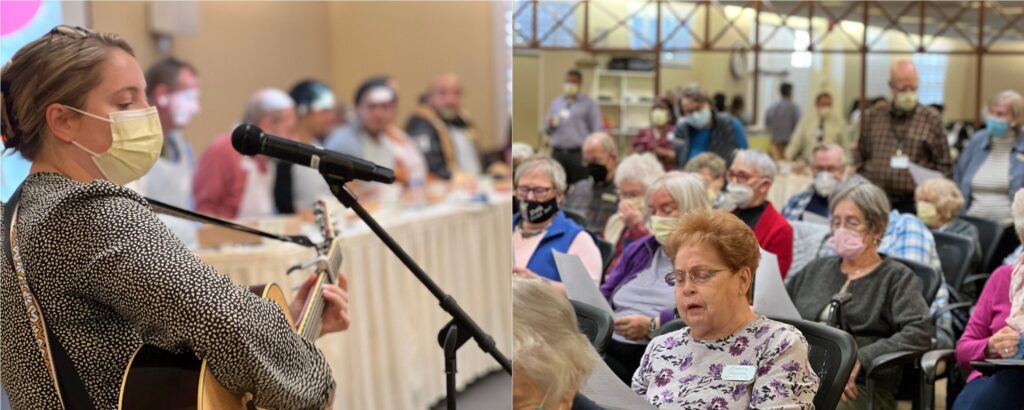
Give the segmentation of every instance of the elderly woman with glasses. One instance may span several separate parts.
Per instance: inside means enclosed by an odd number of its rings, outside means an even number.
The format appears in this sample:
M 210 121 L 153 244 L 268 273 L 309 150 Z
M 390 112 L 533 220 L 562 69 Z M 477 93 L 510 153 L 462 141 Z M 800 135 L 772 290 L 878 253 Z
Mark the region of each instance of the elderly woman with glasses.
M 792 326 L 774 321 L 758 315 L 749 307 L 748 296 L 760 258 L 758 242 L 752 231 L 737 216 L 721 211 L 699 210 L 683 215 L 667 242 L 667 252 L 673 258 L 673 269 L 664 279 L 673 286 L 676 306 L 688 327 L 656 337 L 649 344 L 632 381 L 633 390 L 659 408 L 813 408 L 813 400 L 820 381 L 808 362 L 808 345 L 802 334 Z
M 566 190 L 566 177 L 564 169 L 553 159 L 546 157 L 533 157 L 520 164 L 514 175 L 515 194 L 519 201 L 519 213 L 513 217 L 513 274 L 522 277 L 547 280 L 564 294 L 564 289 L 554 261 L 553 252 L 560 252 L 579 256 L 588 272 L 596 283 L 600 280 L 602 261 L 600 252 L 591 236 L 582 227 L 571 220 L 559 208 Z
M 710 209 L 710 203 L 701 178 L 695 174 L 689 174 L 673 171 L 655 180 L 647 190 L 646 199 L 653 234 L 635 241 L 624 250 L 619 262 L 608 276 L 600 290 L 614 308 L 615 322 L 615 332 L 606 353 L 605 359 L 609 366 L 624 382 L 628 382 L 639 364 L 649 338 L 660 325 L 672 319 L 674 306 L 673 288 L 664 282 L 664 278 L 672 269 L 672 258 L 665 252 L 664 245 L 676 226 L 678 217 L 692 210 Z
M 857 361 L 847 383 L 839 409 L 865 409 L 872 400 L 876 408 L 895 408 L 895 390 L 899 385 L 900 371 L 879 373 L 875 380 L 879 383 L 872 397 L 866 397 L 862 368 L 869 371 L 873 360 L 882 355 L 899 351 L 923 351 L 931 348 L 931 337 L 934 333 L 928 306 L 922 294 L 922 284 L 913 271 L 897 261 L 878 253 L 878 245 L 885 232 L 891 207 L 884 191 L 868 182 L 843 187 L 830 199 L 831 236 L 828 242 L 836 251 L 837 255 L 816 259 L 807 265 L 786 284 L 787 290 L 801 316 L 807 320 L 823 322 L 848 332 L 855 338 L 858 348 Z

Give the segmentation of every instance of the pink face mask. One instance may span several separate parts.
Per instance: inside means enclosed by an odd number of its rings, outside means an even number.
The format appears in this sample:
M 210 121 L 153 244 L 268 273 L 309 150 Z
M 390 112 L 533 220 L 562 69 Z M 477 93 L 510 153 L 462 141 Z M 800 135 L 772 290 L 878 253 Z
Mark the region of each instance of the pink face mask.
M 844 259 L 851 259 L 861 254 L 866 247 L 863 236 L 855 232 L 845 228 L 839 228 L 833 233 L 832 237 L 828 240 L 829 245 L 833 247 L 838 255 Z

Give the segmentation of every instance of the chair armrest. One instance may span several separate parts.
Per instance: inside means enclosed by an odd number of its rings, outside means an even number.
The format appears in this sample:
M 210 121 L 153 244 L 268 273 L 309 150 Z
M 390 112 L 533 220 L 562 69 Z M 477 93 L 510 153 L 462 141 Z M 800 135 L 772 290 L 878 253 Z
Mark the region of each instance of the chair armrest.
M 944 376 L 949 366 L 955 359 L 955 350 L 951 349 L 941 349 L 926 352 L 921 358 L 921 367 L 924 374 L 925 381 L 930 384 L 935 382 L 940 376 Z
M 964 285 L 975 282 L 981 280 L 987 280 L 991 273 L 976 273 L 967 276 L 963 281 L 961 285 Z
M 936 311 L 933 315 L 933 319 L 937 319 L 946 313 L 961 310 L 965 310 L 968 312 L 974 307 L 976 303 L 972 302 L 957 302 L 945 306 Z
M 908 364 L 912 364 L 917 365 L 918 358 L 922 356 L 922 352 L 916 351 L 899 351 L 881 355 L 875 358 L 869 365 L 866 370 L 865 377 L 869 379 L 879 372 L 879 371 Z

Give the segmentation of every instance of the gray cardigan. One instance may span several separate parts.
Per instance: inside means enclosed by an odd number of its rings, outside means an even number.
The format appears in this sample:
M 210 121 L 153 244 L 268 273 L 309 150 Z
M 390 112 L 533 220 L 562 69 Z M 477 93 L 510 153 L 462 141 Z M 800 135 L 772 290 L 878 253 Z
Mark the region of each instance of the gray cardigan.
M 922 285 L 914 272 L 902 264 L 883 255 L 883 261 L 873 272 L 850 283 L 847 291 L 852 297 L 842 305 L 841 310 L 848 332 L 853 335 L 858 346 L 858 357 L 864 370 L 868 369 L 872 360 L 883 354 L 900 351 L 924 351 L 931 348 L 931 339 L 934 333 L 934 326 L 929 313 L 929 308 L 922 294 Z M 802 318 L 815 322 L 821 312 L 846 281 L 846 276 L 840 270 L 840 258 L 835 256 L 816 259 L 807 265 L 785 286 Z M 880 375 L 881 387 L 894 389 L 898 385 L 899 373 Z

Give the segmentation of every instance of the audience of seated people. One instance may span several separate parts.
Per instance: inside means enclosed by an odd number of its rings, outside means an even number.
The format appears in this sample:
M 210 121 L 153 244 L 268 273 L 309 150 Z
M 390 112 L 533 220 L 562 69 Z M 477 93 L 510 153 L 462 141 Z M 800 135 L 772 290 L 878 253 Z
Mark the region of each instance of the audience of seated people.
M 976 267 L 981 262 L 982 254 L 978 229 L 972 224 L 958 217 L 964 206 L 964 198 L 954 182 L 945 178 L 933 178 L 923 182 L 915 190 L 917 216 L 923 223 L 935 232 L 943 232 L 955 234 L 966 237 L 972 241 L 974 250 L 971 266 Z
M 688 327 L 660 335 L 651 340 L 632 379 L 632 389 L 657 407 L 681 409 L 702 408 L 812 408 L 820 382 L 809 361 L 807 341 L 795 327 L 760 316 L 750 308 L 748 296 L 760 258 L 759 244 L 750 228 L 736 216 L 723 211 L 699 210 L 683 214 L 667 241 L 666 252 L 672 262 L 671 272 L 662 279 L 673 288 L 675 306 Z
M 793 247 L 793 230 L 791 226 L 766 198 L 775 177 L 776 169 L 774 161 L 766 154 L 760 151 L 740 150 L 736 154 L 727 174 L 729 184 L 726 188 L 724 207 L 731 210 L 753 230 L 761 247 L 777 256 L 780 273 L 784 279 L 787 275 L 792 259 Z
M 867 395 L 863 374 L 872 369 L 874 359 L 885 354 L 900 351 L 924 351 L 932 347 L 931 337 L 934 333 L 929 307 L 922 294 L 922 284 L 914 272 L 904 265 L 879 252 L 879 244 L 889 222 L 890 205 L 884 192 L 872 184 L 858 184 L 845 187 L 833 195 L 830 205 L 832 235 L 827 244 L 838 255 L 820 258 L 809 263 L 785 285 L 802 319 L 822 322 L 850 333 L 858 343 L 857 360 L 843 394 L 839 409 L 864 409 L 873 401 L 878 408 L 895 408 L 895 389 L 899 385 L 900 369 L 876 373 L 877 384 L 872 396 Z
M 782 213 L 787 220 L 817 222 L 827 224 L 829 219 L 829 198 L 840 184 L 848 180 L 859 182 L 865 181 L 862 177 L 856 174 L 851 174 L 850 164 L 844 150 L 840 145 L 832 144 L 819 144 L 812 150 L 811 173 L 814 177 L 813 184 L 802 192 L 790 197 L 783 208 Z
M 608 219 L 602 235 L 603 239 L 614 245 L 614 254 L 608 266 L 609 271 L 615 267 L 624 249 L 633 242 L 647 236 L 651 233 L 645 219 L 647 209 L 646 204 L 646 193 L 653 182 L 665 174 L 658 161 L 651 153 L 629 155 L 618 165 L 615 175 L 615 183 L 618 195 L 620 199 L 617 212 Z
M 515 194 L 519 201 L 519 213 L 512 218 L 513 250 L 513 273 L 518 276 L 545 279 L 564 292 L 560 276 L 555 265 L 553 251 L 580 256 L 587 271 L 596 283 L 600 282 L 602 263 L 601 254 L 590 234 L 566 216 L 560 208 L 566 189 L 566 175 L 560 164 L 549 157 L 533 157 L 519 165 L 513 179 Z
M 617 212 L 619 201 L 614 182 L 618 158 L 618 151 L 615 143 L 611 136 L 603 132 L 599 132 L 590 135 L 585 139 L 582 148 L 582 155 L 587 173 L 586 177 L 571 185 L 566 196 L 565 205 L 565 210 L 577 214 L 586 221 L 585 230 L 597 234 L 602 232 L 609 218 Z
M 647 190 L 646 199 L 652 234 L 634 242 L 625 249 L 617 265 L 609 274 L 601 289 L 602 294 L 608 299 L 615 315 L 615 332 L 606 353 L 605 359 L 609 366 L 623 381 L 628 382 L 639 365 L 646 345 L 654 331 L 673 318 L 674 303 L 672 287 L 666 284 L 664 279 L 672 270 L 672 257 L 664 250 L 665 243 L 676 227 L 681 216 L 693 211 L 711 209 L 711 204 L 707 197 L 704 184 L 699 176 L 673 171 L 657 179 Z

